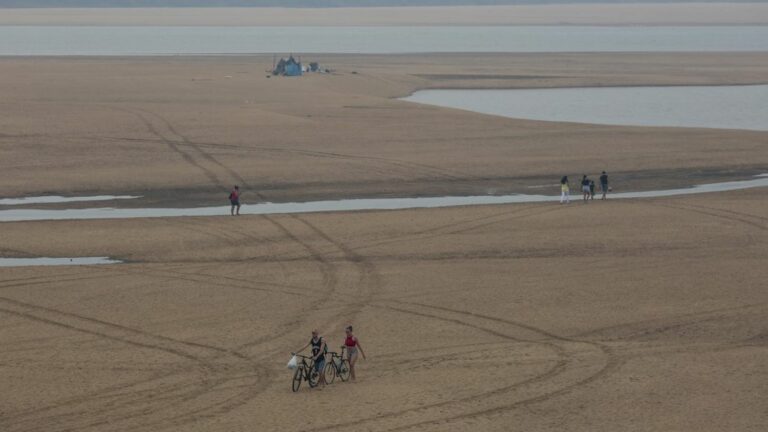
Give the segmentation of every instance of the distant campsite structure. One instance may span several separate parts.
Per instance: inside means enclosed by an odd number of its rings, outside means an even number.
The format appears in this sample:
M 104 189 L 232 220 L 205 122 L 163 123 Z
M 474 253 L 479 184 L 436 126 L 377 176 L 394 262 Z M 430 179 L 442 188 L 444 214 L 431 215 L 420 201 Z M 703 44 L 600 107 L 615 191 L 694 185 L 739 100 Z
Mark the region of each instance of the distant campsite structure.
M 319 63 L 315 62 L 311 62 L 308 67 L 303 66 L 300 59 L 296 60 L 292 54 L 287 59 L 283 58 L 273 65 L 272 75 L 279 76 L 302 76 L 305 72 L 325 73 L 329 73 L 329 69 L 321 69 Z

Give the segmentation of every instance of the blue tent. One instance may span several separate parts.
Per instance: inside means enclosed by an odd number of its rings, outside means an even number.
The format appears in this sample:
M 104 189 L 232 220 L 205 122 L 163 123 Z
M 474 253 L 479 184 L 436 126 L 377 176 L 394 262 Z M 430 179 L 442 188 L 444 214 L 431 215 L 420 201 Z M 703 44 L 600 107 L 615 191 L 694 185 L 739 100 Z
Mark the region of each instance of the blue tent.
M 284 75 L 287 76 L 301 76 L 302 74 L 302 69 L 301 64 L 296 62 L 291 62 L 289 59 L 289 61 L 285 66 Z
M 302 76 L 303 72 L 301 63 L 295 60 L 293 56 L 290 56 L 287 60 L 282 58 L 276 66 L 273 72 L 274 75 L 289 76 Z

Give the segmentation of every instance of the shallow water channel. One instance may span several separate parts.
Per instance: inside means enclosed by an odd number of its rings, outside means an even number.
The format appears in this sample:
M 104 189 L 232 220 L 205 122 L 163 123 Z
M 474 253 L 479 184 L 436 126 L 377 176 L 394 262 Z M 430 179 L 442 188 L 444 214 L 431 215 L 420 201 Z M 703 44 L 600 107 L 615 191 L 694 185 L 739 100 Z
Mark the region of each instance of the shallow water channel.
M 559 196 L 549 195 L 515 194 L 511 195 L 452 196 L 438 197 L 404 198 L 351 199 L 290 203 L 261 203 L 242 206 L 241 215 L 283 214 L 353 211 L 451 207 L 460 206 L 551 202 L 559 202 Z M 0 222 L 55 220 L 116 219 L 137 218 L 200 216 L 220 216 L 229 214 L 229 206 L 178 208 L 96 208 L 74 209 L 16 209 L 0 211 Z M 685 188 L 652 191 L 609 193 L 609 199 L 629 199 L 663 197 L 738 190 L 768 186 L 768 175 L 763 174 L 748 180 L 703 184 Z M 552 188 L 560 190 L 558 185 Z M 577 190 L 573 195 L 579 195 Z
M 122 263 L 122 261 L 110 259 L 109 257 L 76 257 L 70 258 L 66 257 L 60 258 L 40 257 L 38 258 L 0 258 L 0 267 L 16 267 L 39 266 L 60 266 L 83 265 L 96 265 L 115 264 Z
M 118 200 L 135 199 L 142 198 L 139 196 L 129 196 L 125 195 L 119 196 L 108 195 L 88 196 L 71 197 L 57 196 L 40 196 L 16 198 L 4 198 L 0 199 L 0 205 L 9 205 L 46 204 L 81 202 L 107 201 Z

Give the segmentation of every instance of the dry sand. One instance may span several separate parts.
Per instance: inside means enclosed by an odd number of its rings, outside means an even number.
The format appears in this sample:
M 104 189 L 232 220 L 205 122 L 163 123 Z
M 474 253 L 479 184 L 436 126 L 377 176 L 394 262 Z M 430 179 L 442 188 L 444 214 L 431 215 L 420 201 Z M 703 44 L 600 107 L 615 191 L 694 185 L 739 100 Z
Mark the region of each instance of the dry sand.
M 130 261 L 120 266 L 0 269 L 0 431 L 464 431 L 754 431 L 766 429 L 765 390 L 768 386 L 767 206 L 765 188 L 731 193 L 636 201 L 468 207 L 447 209 L 301 215 L 1 223 L 0 252 L 4 256 L 110 256 Z M 186 205 L 223 198 L 232 182 L 249 185 L 245 193 L 277 200 L 323 197 L 460 193 L 493 187 L 503 191 L 556 181 L 560 174 L 609 169 L 618 187 L 647 188 L 673 183 L 758 171 L 767 164 L 766 133 L 693 129 L 613 127 L 520 121 L 410 104 L 391 99 L 427 87 L 516 87 L 601 84 L 609 85 L 765 83 L 768 54 L 580 55 L 323 56 L 319 59 L 338 73 L 299 79 L 267 78 L 262 72 L 272 60 L 261 57 L 145 59 L 0 59 L 1 194 L 8 196 L 47 192 L 147 192 L 143 202 Z M 352 323 L 369 358 L 359 363 L 359 382 L 291 393 L 286 361 L 316 327 L 337 347 L 345 325 Z
M 347 8 L 109 8 L 83 9 L 72 8 L 60 9 L 39 8 L 25 9 L 1 9 L 0 25 L 130 25 L 191 26 L 204 25 L 227 26 L 288 26 L 293 25 L 314 26 L 473 25 L 763 25 L 768 23 L 768 3 L 700 3 L 628 4 L 535 5 L 491 6 Z
M 768 82 L 768 54 L 551 54 L 384 56 L 303 56 L 335 70 L 332 75 L 313 75 L 298 79 L 268 77 L 272 57 L 110 58 L 0 58 L 0 144 L 4 152 L 0 167 L 0 193 L 7 197 L 46 193 L 138 194 L 165 205 L 216 204 L 226 197 L 231 184 L 245 184 L 245 202 L 261 199 L 277 201 L 364 196 L 387 196 L 502 193 L 528 191 L 527 187 L 550 184 L 564 174 L 578 175 L 607 169 L 635 189 L 691 185 L 690 175 L 745 174 L 766 168 L 765 132 L 581 125 L 515 120 L 409 103 L 394 99 L 422 88 L 512 88 L 560 86 L 692 84 L 751 84 Z
M 132 264 L 85 268 L 3 269 L 0 287 L 0 382 L 4 390 L 0 427 L 4 431 L 153 431 L 490 430 L 494 431 L 605 430 L 747 431 L 763 429 L 768 423 L 763 396 L 768 380 L 768 327 L 766 190 L 671 199 L 562 205 L 522 205 L 410 211 L 263 217 L 259 216 L 0 224 L 3 246 L 38 255 L 110 255 L 132 260 Z M 359 382 L 291 393 L 287 354 L 307 342 L 311 328 L 319 328 L 335 348 L 342 343 L 342 326 L 352 322 L 369 359 L 359 363 Z

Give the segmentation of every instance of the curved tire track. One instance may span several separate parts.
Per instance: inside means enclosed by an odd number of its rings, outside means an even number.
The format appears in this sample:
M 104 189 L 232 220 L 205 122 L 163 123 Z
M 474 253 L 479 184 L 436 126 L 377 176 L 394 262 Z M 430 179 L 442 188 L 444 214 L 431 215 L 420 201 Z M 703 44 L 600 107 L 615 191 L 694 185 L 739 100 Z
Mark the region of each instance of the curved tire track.
M 610 349 L 600 344 L 565 338 L 530 325 L 481 314 L 430 305 L 400 301 L 387 301 L 401 306 L 392 306 L 385 304 L 374 304 L 373 306 L 430 319 L 438 320 L 471 328 L 509 341 L 542 344 L 554 350 L 558 359 L 554 366 L 534 377 L 485 392 L 458 399 L 450 400 L 382 414 L 373 417 L 304 430 L 304 432 L 317 432 L 337 429 L 404 430 L 429 425 L 435 425 L 489 415 L 510 410 L 525 405 L 542 402 L 571 391 L 600 379 L 619 367 L 621 362 L 611 353 Z M 573 345 L 578 345 L 580 350 L 586 346 L 591 347 L 591 355 L 597 355 L 606 362 L 598 370 L 587 375 L 568 379 L 565 384 L 555 389 L 533 397 L 526 397 L 506 403 L 498 404 L 498 398 L 514 396 L 516 390 L 553 381 L 575 370 L 569 367 L 577 358 L 577 354 L 571 351 Z M 490 400 L 490 408 L 478 409 L 469 408 L 468 412 L 453 416 L 442 416 L 442 409 L 448 406 L 455 406 L 453 410 L 462 411 L 462 405 L 478 402 Z M 414 415 L 427 416 L 431 411 L 434 418 L 392 428 L 382 429 L 382 422 L 394 421 Z M 504 332 L 482 323 L 484 321 L 508 327 Z M 423 309 L 435 311 L 441 314 L 427 312 Z M 522 331 L 524 336 L 514 335 Z

